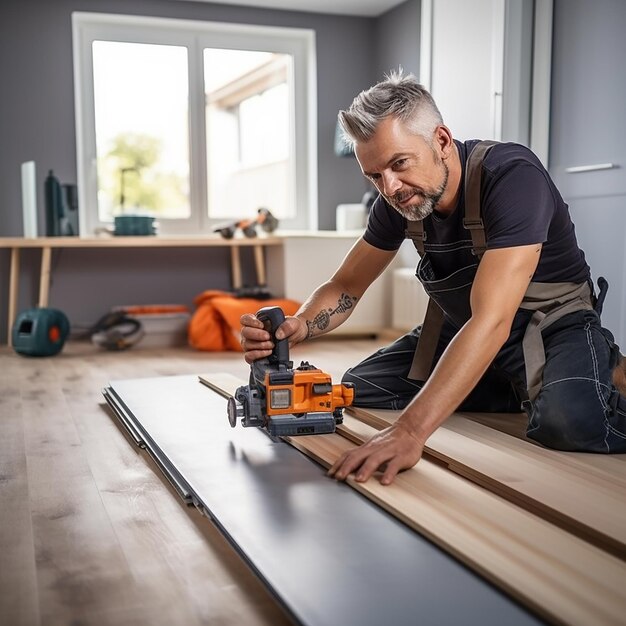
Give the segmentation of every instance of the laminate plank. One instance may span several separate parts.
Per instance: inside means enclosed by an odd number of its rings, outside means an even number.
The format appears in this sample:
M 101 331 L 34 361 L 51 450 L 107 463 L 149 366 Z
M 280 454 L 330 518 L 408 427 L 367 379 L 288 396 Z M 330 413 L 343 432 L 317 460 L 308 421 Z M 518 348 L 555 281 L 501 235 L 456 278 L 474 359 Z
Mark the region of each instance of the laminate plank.
M 536 443 L 525 436 L 528 419 L 525 413 L 483 413 L 457 412 L 457 414 L 499 431 L 526 441 L 532 443 Z
M 522 413 L 511 414 L 507 413 L 483 413 L 457 412 L 456 415 L 464 417 L 470 420 L 520 439 L 537 446 L 542 445 L 525 436 L 528 420 L 526 414 Z M 615 479 L 615 468 L 617 463 L 626 464 L 626 454 L 616 455 L 590 454 L 584 456 L 580 455 L 572 455 L 568 453 L 563 453 L 563 464 L 570 458 L 570 464 L 578 466 L 582 463 L 592 472 L 598 472 L 602 471 Z
M 26 626 L 39 623 L 38 599 L 34 543 L 29 502 L 29 491 L 26 470 L 26 458 L 20 392 L 13 379 L 0 379 L 0 490 L 2 501 L 0 508 L 0 545 L 2 549 L 0 559 L 0 623 L 18 626 Z
M 626 454 L 614 454 L 610 455 L 602 454 L 567 452 L 549 449 L 527 439 L 521 442 L 501 434 L 497 431 L 476 420 L 466 419 L 464 414 L 456 414 L 446 427 L 467 436 L 480 437 L 506 449 L 511 452 L 557 464 L 559 467 L 568 468 L 578 475 L 601 482 L 608 481 L 612 488 L 626 489 Z M 528 444 L 534 445 L 533 449 Z
M 36 558 L 41 622 L 48 624 L 59 624 L 90 620 L 94 614 L 104 623 L 112 623 L 123 613 L 135 614 L 141 600 L 133 593 L 134 581 L 95 484 L 62 393 L 54 385 L 55 375 L 53 361 L 43 361 L 38 364 L 37 376 L 24 379 L 21 385 L 30 501 Z M 109 615 L 112 609 L 117 616 Z
M 581 453 L 561 452 L 547 449 L 510 436 L 456 414 L 454 414 L 427 440 L 425 453 L 446 462 L 450 469 L 552 521 L 622 558 L 626 558 L 626 468 L 623 462 L 626 455 L 615 455 L 610 457 Z M 401 412 L 350 408 L 350 412 L 366 423 L 377 429 L 389 426 Z

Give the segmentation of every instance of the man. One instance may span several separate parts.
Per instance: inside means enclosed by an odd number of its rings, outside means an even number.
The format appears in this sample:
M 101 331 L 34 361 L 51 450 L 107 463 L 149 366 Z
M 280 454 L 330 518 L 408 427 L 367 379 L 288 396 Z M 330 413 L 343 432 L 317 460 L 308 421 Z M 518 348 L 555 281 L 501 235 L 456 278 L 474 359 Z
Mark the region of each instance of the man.
M 624 362 L 610 332 L 601 327 L 599 315 L 607 283 L 595 297 L 584 255 L 577 245 L 567 206 L 537 157 L 524 146 L 508 143 L 486 146 L 476 141 L 454 141 L 429 93 L 413 77 L 394 72 L 383 81 L 357 96 L 348 110 L 340 112 L 339 119 L 364 174 L 381 193 L 371 210 L 366 231 L 331 279 L 314 292 L 294 317 L 287 318 L 276 334 L 279 339 L 287 336 L 292 345 L 331 330 L 344 322 L 365 291 L 392 260 L 408 231 L 421 254 L 417 275 L 431 297 L 432 309 L 441 329 L 426 323 L 348 371 L 343 379 L 356 385 L 356 405 L 403 410 L 396 423 L 338 459 L 328 473 L 341 481 L 354 471 L 357 481 L 366 481 L 380 467 L 383 485 L 391 483 L 397 472 L 417 464 L 429 436 L 456 410 L 495 411 L 526 411 L 529 418 L 527 436 L 553 449 L 626 453 L 626 384 Z M 269 355 L 272 345 L 269 336 L 253 315 L 242 316 L 242 344 L 247 362 Z

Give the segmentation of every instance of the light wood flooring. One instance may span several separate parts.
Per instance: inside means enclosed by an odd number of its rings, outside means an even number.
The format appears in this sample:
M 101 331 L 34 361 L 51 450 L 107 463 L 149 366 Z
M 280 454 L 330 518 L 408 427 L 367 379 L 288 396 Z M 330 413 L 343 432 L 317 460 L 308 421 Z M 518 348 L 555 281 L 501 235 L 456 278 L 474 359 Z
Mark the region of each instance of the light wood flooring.
M 279 606 L 210 521 L 193 508 L 185 506 L 147 454 L 130 443 L 105 404 L 100 390 L 111 380 L 189 374 L 225 372 L 247 380 L 249 369 L 239 353 L 205 353 L 185 348 L 156 350 L 135 348 L 119 353 L 100 350 L 88 343 L 73 342 L 55 357 L 31 358 L 18 355 L 6 346 L 0 348 L 0 625 L 118 625 L 163 624 L 276 625 L 290 622 Z M 384 338 L 377 340 L 330 338 L 311 342 L 292 351 L 293 361 L 307 360 L 338 378 L 344 370 L 387 342 Z

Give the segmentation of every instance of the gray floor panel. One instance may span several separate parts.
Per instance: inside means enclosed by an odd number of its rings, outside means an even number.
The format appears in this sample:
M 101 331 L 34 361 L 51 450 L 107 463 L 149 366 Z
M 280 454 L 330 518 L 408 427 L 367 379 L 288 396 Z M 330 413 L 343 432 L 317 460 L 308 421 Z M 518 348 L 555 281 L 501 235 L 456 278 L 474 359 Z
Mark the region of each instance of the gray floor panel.
M 276 597 L 297 621 L 308 626 L 355 625 L 387 626 L 451 624 L 520 626 L 541 623 L 537 618 L 453 558 L 346 485 L 327 478 L 324 469 L 284 442 L 276 442 L 257 429 L 230 428 L 226 415 L 226 400 L 200 383 L 195 375 L 112 381 L 104 396 L 137 443 L 147 448 L 183 498 L 194 503 L 209 515 Z

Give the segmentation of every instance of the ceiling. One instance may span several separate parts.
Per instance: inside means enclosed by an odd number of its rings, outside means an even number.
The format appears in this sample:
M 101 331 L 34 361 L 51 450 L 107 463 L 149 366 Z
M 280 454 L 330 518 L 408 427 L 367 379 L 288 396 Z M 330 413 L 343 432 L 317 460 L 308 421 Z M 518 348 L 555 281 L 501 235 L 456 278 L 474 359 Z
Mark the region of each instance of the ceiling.
M 223 4 L 297 11 L 370 17 L 376 17 L 400 4 L 406 0 L 192 0 Z

